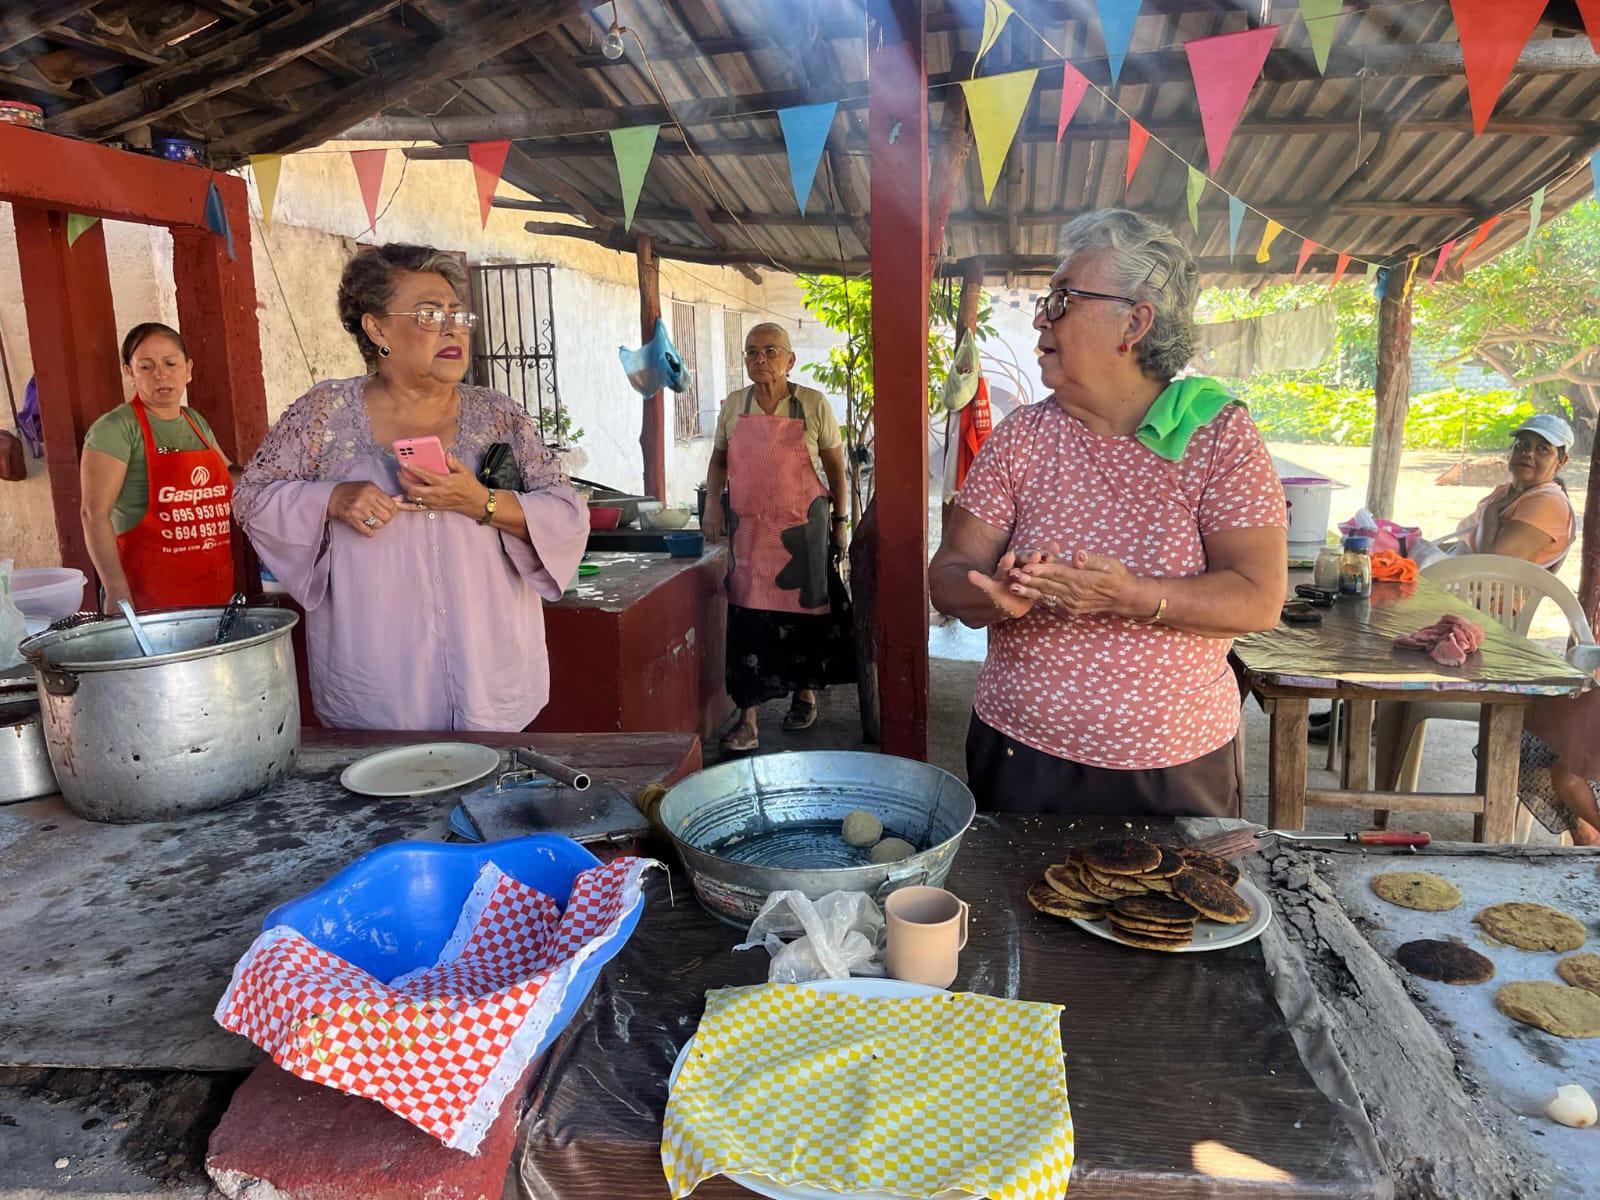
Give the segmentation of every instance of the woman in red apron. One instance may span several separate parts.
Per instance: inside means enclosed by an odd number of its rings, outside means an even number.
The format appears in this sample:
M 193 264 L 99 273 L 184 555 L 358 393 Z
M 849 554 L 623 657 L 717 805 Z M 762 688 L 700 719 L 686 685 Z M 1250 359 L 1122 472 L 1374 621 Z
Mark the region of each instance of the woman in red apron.
M 106 612 L 126 598 L 138 609 L 225 604 L 233 588 L 230 466 L 204 418 L 181 404 L 193 370 L 181 335 L 167 326 L 149 322 L 131 330 L 122 345 L 124 371 L 136 388 L 134 399 L 98 419 L 87 433 L 81 467 L 84 530 L 88 549 L 103 586 Z
M 845 496 L 843 445 L 836 420 L 824 396 L 787 380 L 795 358 L 783 327 L 764 323 L 749 330 L 744 356 L 753 387 L 732 393 L 724 403 L 708 475 L 704 530 L 711 541 L 729 538 L 726 682 L 741 718 L 723 740 L 724 749 L 743 753 L 758 747 L 757 712 L 763 702 L 790 694 L 793 698 L 783 726 L 790 731 L 808 728 L 815 722 L 817 693 L 836 674 L 834 660 L 846 654 L 829 600 L 830 557 L 842 544 Z M 819 476 L 818 465 L 827 474 L 827 487 Z M 725 507 L 717 502 L 727 484 Z

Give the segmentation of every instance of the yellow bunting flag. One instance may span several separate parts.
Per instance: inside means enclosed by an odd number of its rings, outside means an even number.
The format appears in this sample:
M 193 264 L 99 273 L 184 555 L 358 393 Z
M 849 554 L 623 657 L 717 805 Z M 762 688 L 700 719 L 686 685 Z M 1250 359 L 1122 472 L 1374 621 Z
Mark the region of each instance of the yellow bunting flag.
M 1011 145 L 1030 99 L 1038 69 L 1020 71 L 972 79 L 960 83 L 967 97 L 968 111 L 983 178 L 985 203 L 991 200 Z
M 978 64 L 998 40 L 1014 10 L 1005 0 L 984 0 L 984 24 L 979 47 L 974 64 L 974 76 Z
M 659 131 L 658 123 L 610 130 L 610 139 L 619 174 L 624 207 L 625 229 L 630 229 L 646 173 L 651 162 Z
M 1401 299 L 1409 299 L 1413 284 L 1420 262 L 1420 257 L 1410 258 Z
M 282 156 L 278 154 L 249 155 L 251 167 L 255 178 L 260 199 L 263 225 L 266 229 L 271 229 L 273 208 L 281 170 Z
M 1254 260 L 1263 265 L 1269 261 L 1271 244 L 1282 231 L 1284 227 L 1278 222 L 1269 218 Z

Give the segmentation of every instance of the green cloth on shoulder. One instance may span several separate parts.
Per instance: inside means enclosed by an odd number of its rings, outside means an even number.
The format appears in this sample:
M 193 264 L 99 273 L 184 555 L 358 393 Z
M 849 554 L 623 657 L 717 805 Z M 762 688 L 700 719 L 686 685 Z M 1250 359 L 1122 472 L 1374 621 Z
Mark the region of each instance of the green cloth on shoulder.
M 1154 401 L 1136 432 L 1137 440 L 1155 454 L 1170 461 L 1180 461 L 1194 432 L 1214 419 L 1233 399 L 1215 378 L 1192 376 L 1171 383 Z

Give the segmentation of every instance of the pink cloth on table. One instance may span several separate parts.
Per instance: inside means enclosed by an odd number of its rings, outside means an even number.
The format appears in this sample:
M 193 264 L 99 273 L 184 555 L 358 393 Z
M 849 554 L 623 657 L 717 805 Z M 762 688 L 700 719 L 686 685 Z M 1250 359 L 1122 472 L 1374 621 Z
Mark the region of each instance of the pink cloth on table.
M 503 505 L 513 496 L 525 512 L 531 544 L 456 513 L 401 511 L 371 539 L 325 516 L 329 496 L 341 481 L 371 481 L 392 495 L 401 491 L 393 452 L 373 442 L 360 377 L 320 383 L 284 411 L 253 458 L 235 490 L 234 513 L 266 566 L 306 612 L 310 684 L 319 719 L 333 728 L 518 731 L 532 721 L 549 699 L 549 673 L 541 599 L 557 600 L 581 559 L 588 537 L 588 511 L 529 418 L 509 396 L 463 384 L 456 440 L 449 450 L 474 471 L 491 443 L 510 443 L 526 490 L 499 496 Z
M 1456 614 L 1444 614 L 1437 622 L 1414 633 L 1396 638 L 1394 643 L 1398 648 L 1423 650 L 1442 665 L 1459 666 L 1465 662 L 1467 655 L 1480 649 L 1485 639 L 1485 628 Z

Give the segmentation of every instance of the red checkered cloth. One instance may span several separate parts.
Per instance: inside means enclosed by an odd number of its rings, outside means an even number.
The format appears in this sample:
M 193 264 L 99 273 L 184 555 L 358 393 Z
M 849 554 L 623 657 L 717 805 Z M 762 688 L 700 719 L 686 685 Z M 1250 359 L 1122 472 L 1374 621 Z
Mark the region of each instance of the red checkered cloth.
M 579 874 L 563 914 L 551 899 L 487 864 L 462 909 L 455 931 L 434 965 L 383 983 L 284 925 L 263 931 L 239 962 L 215 1015 L 219 1023 L 262 1047 L 280 1066 L 302 1078 L 375 1100 L 451 1148 L 473 1153 L 538 1047 L 582 962 L 621 935 L 622 918 L 642 902 L 641 875 L 653 861 L 624 857 Z

